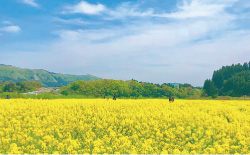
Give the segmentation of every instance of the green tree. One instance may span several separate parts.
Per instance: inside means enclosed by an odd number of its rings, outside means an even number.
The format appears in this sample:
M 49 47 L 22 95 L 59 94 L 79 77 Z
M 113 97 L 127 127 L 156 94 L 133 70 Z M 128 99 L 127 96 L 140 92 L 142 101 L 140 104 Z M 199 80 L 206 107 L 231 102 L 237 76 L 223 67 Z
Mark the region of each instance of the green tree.
M 249 67 L 247 62 L 246 61 L 243 65 L 243 69 L 246 71 L 249 70 Z
M 250 71 L 244 71 L 237 74 L 236 74 L 226 81 L 225 80 L 224 86 L 224 90 L 225 95 L 235 96 L 239 97 L 240 96 L 246 95 L 250 95 L 250 86 L 249 88 L 250 80 Z
M 217 89 L 213 81 L 211 80 L 206 80 L 204 83 L 203 89 L 205 93 L 209 96 L 213 97 L 213 98 L 217 97 L 219 92 L 218 91 L 218 87 Z

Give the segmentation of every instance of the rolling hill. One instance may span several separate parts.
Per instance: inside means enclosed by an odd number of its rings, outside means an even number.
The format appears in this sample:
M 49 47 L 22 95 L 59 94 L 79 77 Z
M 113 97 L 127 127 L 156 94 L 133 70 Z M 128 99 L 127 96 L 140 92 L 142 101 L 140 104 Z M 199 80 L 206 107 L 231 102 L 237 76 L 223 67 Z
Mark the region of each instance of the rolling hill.
M 28 69 L 20 68 L 12 66 L 0 64 L 0 80 L 5 80 L 6 82 L 11 81 L 15 82 L 28 81 L 34 81 L 41 82 L 43 87 L 56 87 L 65 86 L 70 83 L 76 81 L 81 80 L 86 81 L 95 80 L 99 80 L 100 78 L 90 75 L 73 75 L 65 74 L 55 73 L 40 69 Z

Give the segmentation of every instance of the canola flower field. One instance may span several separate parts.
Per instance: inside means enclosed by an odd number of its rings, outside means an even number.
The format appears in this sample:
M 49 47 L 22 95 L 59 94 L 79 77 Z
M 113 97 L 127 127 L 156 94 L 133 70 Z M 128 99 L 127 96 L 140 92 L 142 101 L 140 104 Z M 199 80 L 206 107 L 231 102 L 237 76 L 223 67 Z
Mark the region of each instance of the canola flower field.
M 204 101 L 200 100 L 177 100 L 173 103 L 170 103 L 166 100 L 161 99 L 135 100 L 121 100 L 87 99 L 66 99 L 50 100 L 12 99 L 10 100 L 0 100 L 0 154 L 21 154 L 23 153 L 34 154 L 120 154 L 213 154 L 218 153 L 229 154 L 233 153 L 250 154 L 250 101 L 216 101 L 208 100 Z

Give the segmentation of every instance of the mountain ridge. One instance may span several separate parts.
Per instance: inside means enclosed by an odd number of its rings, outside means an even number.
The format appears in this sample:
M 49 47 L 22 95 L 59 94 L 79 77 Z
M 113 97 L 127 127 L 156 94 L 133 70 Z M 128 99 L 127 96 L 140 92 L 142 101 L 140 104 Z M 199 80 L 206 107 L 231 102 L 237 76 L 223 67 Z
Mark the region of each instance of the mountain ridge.
M 89 74 L 83 75 L 76 75 L 68 74 L 56 73 L 52 72 L 42 69 L 34 69 L 22 68 L 10 65 L 0 64 L 0 80 L 4 80 L 7 82 L 11 81 L 15 82 L 28 81 L 34 81 L 41 82 L 43 87 L 56 87 L 65 86 L 72 82 L 80 80 L 87 81 L 94 80 L 98 80 L 102 78 L 100 78 Z

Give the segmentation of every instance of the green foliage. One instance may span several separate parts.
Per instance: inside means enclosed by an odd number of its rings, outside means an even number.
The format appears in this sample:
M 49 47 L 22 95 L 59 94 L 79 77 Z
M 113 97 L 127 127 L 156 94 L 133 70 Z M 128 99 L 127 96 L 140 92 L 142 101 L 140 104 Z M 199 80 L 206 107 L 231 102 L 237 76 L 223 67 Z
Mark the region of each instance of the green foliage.
M 224 90 L 223 88 L 224 93 L 229 95 L 232 96 L 238 97 L 241 96 L 246 95 L 250 96 L 250 71 L 244 71 L 239 73 L 238 73 L 233 76 L 226 81 L 224 83 Z
M 218 93 L 218 88 L 217 88 L 212 80 L 206 80 L 204 83 L 204 88 L 203 86 L 204 93 L 208 96 L 210 96 L 214 98 L 218 96 L 219 92 Z
M 60 92 L 62 94 L 67 96 L 68 95 L 79 95 L 95 97 L 114 96 L 121 98 L 160 98 L 172 96 L 176 96 L 178 98 L 187 98 L 199 94 L 200 90 L 189 87 L 173 88 L 167 85 L 163 84 L 163 85 L 148 83 L 139 82 L 135 80 L 121 81 L 123 80 L 114 80 L 102 79 L 104 80 L 93 81 L 89 81 L 87 82 L 82 80 L 71 83 L 67 86 L 65 87 L 61 87 Z
M 17 82 L 15 83 L 11 81 L 8 83 L 4 82 L 1 84 L 0 85 L 0 92 L 17 92 L 22 93 L 38 90 L 40 87 L 41 89 L 41 83 L 33 81 L 29 81 Z
M 39 69 L 24 69 L 12 66 L 2 65 L 0 65 L 0 80 L 4 80 L 7 82 L 11 81 L 15 82 L 30 81 L 34 81 L 42 83 L 42 86 L 47 87 L 58 87 L 63 86 L 75 81 L 81 80 L 88 81 L 92 80 L 96 80 L 100 79 L 100 78 L 90 75 L 68 75 L 56 73 L 54 73 Z
M 26 98 L 24 94 L 19 93 L 15 92 L 2 92 L 1 94 L 0 92 L 0 97 L 1 99 L 5 99 L 7 95 L 11 97 L 9 98 Z
M 63 95 L 68 96 L 70 92 L 68 91 L 70 90 L 62 90 L 61 93 Z
M 244 63 L 243 65 L 239 64 L 234 64 L 230 66 L 224 66 L 220 69 L 214 72 L 212 79 L 212 80 L 219 91 L 219 95 L 227 96 L 231 96 L 238 97 L 245 95 L 250 95 L 250 70 L 250 62 L 248 63 Z

